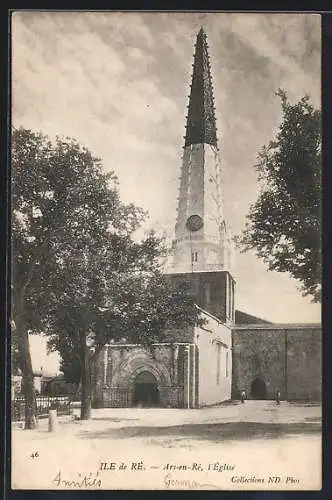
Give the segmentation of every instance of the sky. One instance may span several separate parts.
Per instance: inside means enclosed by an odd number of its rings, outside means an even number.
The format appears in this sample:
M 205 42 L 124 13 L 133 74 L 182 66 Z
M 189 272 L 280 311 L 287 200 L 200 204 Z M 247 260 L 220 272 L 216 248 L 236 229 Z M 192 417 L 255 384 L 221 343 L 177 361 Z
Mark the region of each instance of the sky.
M 257 174 L 254 167 L 258 151 L 272 139 L 280 123 L 280 99 L 273 94 L 281 87 L 286 90 L 292 103 L 307 93 L 315 106 L 320 107 L 321 95 L 321 17 L 317 14 L 162 13 L 78 12 L 30 12 L 14 12 L 12 20 L 12 120 L 15 127 L 22 126 L 48 135 L 53 139 L 56 135 L 73 137 L 102 159 L 105 171 L 113 170 L 119 178 L 121 195 L 124 201 L 133 202 L 150 212 L 144 230 L 154 228 L 172 238 L 174 229 L 185 124 L 196 34 L 202 25 L 207 34 L 213 82 L 222 170 L 222 188 L 225 214 L 233 234 L 239 234 L 243 228 L 249 207 L 257 197 Z M 296 282 L 286 274 L 267 271 L 265 264 L 252 253 L 242 254 L 236 252 L 237 308 L 278 323 L 295 322 L 315 322 L 320 320 L 320 307 L 301 295 Z

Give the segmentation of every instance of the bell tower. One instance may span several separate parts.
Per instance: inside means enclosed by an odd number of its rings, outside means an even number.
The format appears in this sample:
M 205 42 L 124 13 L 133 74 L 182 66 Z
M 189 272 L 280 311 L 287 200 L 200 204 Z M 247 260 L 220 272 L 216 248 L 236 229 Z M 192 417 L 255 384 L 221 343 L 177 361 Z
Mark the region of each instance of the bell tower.
M 219 313 L 224 320 L 234 321 L 234 280 L 232 276 L 233 246 L 223 211 L 221 184 L 220 157 L 217 138 L 217 132 L 211 70 L 208 51 L 207 38 L 202 27 L 196 38 L 192 78 L 186 122 L 186 130 L 180 180 L 175 236 L 173 243 L 173 271 L 176 275 L 185 273 L 195 285 L 198 305 L 205 308 L 214 314 Z M 219 299 L 225 303 L 221 310 L 217 303 Z
M 189 100 L 185 140 L 180 180 L 180 186 L 174 244 L 174 271 L 179 272 L 192 272 L 230 270 L 231 264 L 231 242 L 223 212 L 222 203 L 219 148 L 217 142 L 217 133 L 211 71 L 208 52 L 208 48 L 205 31 L 201 28 L 197 36 L 195 49 L 192 80 Z

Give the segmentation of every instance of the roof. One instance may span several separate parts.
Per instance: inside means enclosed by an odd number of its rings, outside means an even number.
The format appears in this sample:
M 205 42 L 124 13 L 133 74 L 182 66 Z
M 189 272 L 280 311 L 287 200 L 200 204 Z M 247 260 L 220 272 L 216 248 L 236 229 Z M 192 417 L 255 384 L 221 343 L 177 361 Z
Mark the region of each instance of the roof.
M 257 330 L 272 330 L 270 331 L 279 330 L 283 330 L 287 331 L 294 330 L 310 330 L 321 331 L 322 327 L 320 323 L 281 323 L 259 324 L 252 324 L 248 324 L 234 325 L 232 329 L 238 331 L 243 330 L 247 332 Z
M 264 319 L 254 316 L 239 310 L 235 310 L 235 326 L 245 324 L 245 325 L 250 324 L 250 325 L 255 324 L 263 324 L 268 325 L 268 324 L 272 325 L 273 323 Z
M 217 146 L 216 124 L 212 82 L 206 35 L 202 27 L 197 36 L 195 47 L 193 70 L 186 128 L 185 147 L 194 144 L 205 143 Z

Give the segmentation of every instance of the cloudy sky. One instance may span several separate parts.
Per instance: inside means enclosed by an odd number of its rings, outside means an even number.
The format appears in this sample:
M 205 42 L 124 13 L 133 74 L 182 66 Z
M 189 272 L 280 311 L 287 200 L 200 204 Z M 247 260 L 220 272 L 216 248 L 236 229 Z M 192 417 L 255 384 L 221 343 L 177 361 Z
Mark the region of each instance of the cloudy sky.
M 144 13 L 86 12 L 16 12 L 12 19 L 13 56 L 12 61 L 12 117 L 14 126 L 22 126 L 48 134 L 74 137 L 102 159 L 105 170 L 114 170 L 119 178 L 122 197 L 148 210 L 150 216 L 145 229 L 153 227 L 172 236 L 175 219 L 186 110 L 196 34 L 202 25 L 207 33 L 215 94 L 219 143 L 223 169 L 223 194 L 226 215 L 236 235 L 243 227 L 249 205 L 257 197 L 257 179 L 254 165 L 258 150 L 271 139 L 278 126 L 280 118 L 280 101 L 273 93 L 281 87 L 287 91 L 292 102 L 307 93 L 315 105 L 320 107 L 320 16 L 300 14 Z M 298 292 L 296 283 L 285 274 L 267 272 L 264 264 L 252 254 L 236 254 L 237 307 L 250 313 L 278 322 L 307 322 L 319 320 L 321 310 Z

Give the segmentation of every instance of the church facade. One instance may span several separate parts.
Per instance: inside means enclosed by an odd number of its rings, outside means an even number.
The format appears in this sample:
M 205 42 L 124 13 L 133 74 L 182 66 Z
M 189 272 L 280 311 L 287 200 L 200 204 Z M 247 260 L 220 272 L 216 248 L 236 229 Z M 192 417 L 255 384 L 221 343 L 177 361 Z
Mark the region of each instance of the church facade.
M 154 345 L 147 349 L 140 345 L 114 343 L 106 346 L 95 363 L 92 382 L 92 403 L 94 407 L 114 407 L 153 406 L 183 408 L 196 408 L 238 398 L 244 389 L 248 396 L 257 399 L 273 398 L 278 389 L 283 399 L 320 399 L 321 375 L 321 325 L 276 325 L 236 310 L 235 305 L 236 284 L 233 275 L 233 245 L 228 225 L 223 212 L 220 163 L 211 73 L 206 36 L 202 28 L 197 35 L 182 161 L 173 253 L 173 266 L 167 271 L 166 278 L 173 281 L 182 280 L 188 283 L 196 304 L 206 321 L 204 326 L 169 332 L 169 342 Z
M 156 344 L 148 349 L 140 345 L 124 344 L 115 344 L 106 346 L 103 352 L 99 357 L 95 366 L 93 382 L 94 391 L 92 403 L 94 407 L 117 407 L 150 406 L 181 408 L 195 408 L 231 399 L 232 376 L 231 329 L 221 323 L 213 316 L 202 310 L 202 315 L 207 319 L 204 327 L 190 327 L 187 331 L 171 332 L 172 342 Z

